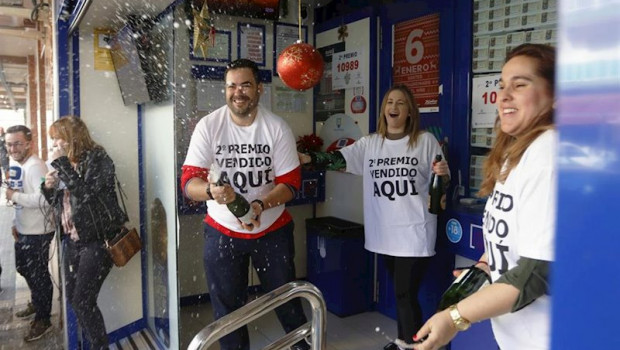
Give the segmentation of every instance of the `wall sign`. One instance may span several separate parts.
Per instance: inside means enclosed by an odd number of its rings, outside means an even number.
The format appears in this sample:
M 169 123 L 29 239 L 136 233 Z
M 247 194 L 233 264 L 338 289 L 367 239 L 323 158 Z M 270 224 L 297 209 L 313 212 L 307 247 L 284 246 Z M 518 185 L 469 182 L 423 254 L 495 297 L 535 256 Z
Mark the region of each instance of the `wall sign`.
M 353 97 L 350 107 L 352 112 L 352 113 L 356 114 L 363 113 L 366 111 L 366 106 L 367 104 L 365 99 L 363 95 L 357 95 Z
M 200 60 L 220 62 L 231 62 L 231 38 L 232 32 L 230 31 L 216 30 L 212 39 L 207 47 L 206 58 L 200 50 L 194 50 L 193 36 L 190 36 L 190 59 L 195 60 Z
M 111 55 L 110 50 L 110 46 L 108 43 L 114 32 L 108 29 L 94 28 L 94 69 L 97 70 L 114 71 L 114 66 Z
M 403 84 L 409 87 L 415 97 L 421 113 L 439 112 L 439 14 L 433 14 L 398 23 L 394 27 L 393 50 L 393 84 Z
M 248 23 L 238 23 L 238 58 L 245 58 L 254 61 L 259 66 L 266 66 L 265 30 L 266 30 L 264 25 L 260 25 Z
M 446 225 L 446 234 L 449 241 L 453 243 L 457 243 L 461 240 L 463 236 L 463 232 L 462 227 L 459 221 L 455 219 L 449 219 Z
M 365 64 L 363 60 L 364 55 L 362 50 L 352 50 L 350 51 L 339 52 L 333 54 L 332 67 L 331 71 L 332 73 L 332 89 L 335 90 L 350 88 L 362 86 L 365 79 L 363 75 L 363 68 Z
M 363 87 L 357 87 L 359 88 L 354 88 L 354 96 L 351 101 L 350 106 L 352 113 L 356 114 L 363 113 L 366 111 L 367 103 L 365 98 L 363 94 L 364 90 Z
M 497 99 L 497 92 L 499 88 L 499 81 L 502 74 L 492 74 L 494 75 L 479 76 L 472 78 L 472 128 L 493 128 L 494 126 L 497 115 L 497 109 L 496 105 Z

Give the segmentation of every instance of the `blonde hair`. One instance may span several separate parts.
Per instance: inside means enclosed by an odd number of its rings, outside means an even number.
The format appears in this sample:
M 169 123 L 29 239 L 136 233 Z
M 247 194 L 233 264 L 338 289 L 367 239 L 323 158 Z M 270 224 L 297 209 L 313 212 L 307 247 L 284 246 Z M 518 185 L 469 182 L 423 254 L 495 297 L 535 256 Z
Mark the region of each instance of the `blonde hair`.
M 79 117 L 73 116 L 63 116 L 52 124 L 49 129 L 49 136 L 54 139 L 63 139 L 67 144 L 67 156 L 71 162 L 77 162 L 83 153 L 101 147 L 91 139 L 90 133 L 86 125 Z
M 389 94 L 394 91 L 401 91 L 405 96 L 409 111 L 409 117 L 406 122 L 405 128 L 405 132 L 409 137 L 408 144 L 409 148 L 413 147 L 417 141 L 418 136 L 423 132 L 420 129 L 420 116 L 418 107 L 413 94 L 407 86 L 400 84 L 391 87 L 384 95 L 380 109 L 377 133 L 385 139 L 387 135 L 387 120 L 385 114 L 385 110 Z
M 533 141 L 545 131 L 553 128 L 553 109 L 548 112 L 541 116 L 528 125 L 521 136 L 517 138 L 502 132 L 499 116 L 496 120 L 495 126 L 496 140 L 483 165 L 483 180 L 479 191 L 477 195 L 481 198 L 491 194 L 497 181 L 503 183 L 514 168 L 519 162 L 524 153 Z M 540 44 L 524 44 L 514 48 L 506 58 L 506 62 L 515 57 L 520 56 L 525 56 L 534 59 L 537 63 L 536 74 L 544 79 L 548 84 L 551 94 L 554 95 L 555 79 L 555 49 L 549 46 Z M 504 164 L 507 165 L 503 170 Z

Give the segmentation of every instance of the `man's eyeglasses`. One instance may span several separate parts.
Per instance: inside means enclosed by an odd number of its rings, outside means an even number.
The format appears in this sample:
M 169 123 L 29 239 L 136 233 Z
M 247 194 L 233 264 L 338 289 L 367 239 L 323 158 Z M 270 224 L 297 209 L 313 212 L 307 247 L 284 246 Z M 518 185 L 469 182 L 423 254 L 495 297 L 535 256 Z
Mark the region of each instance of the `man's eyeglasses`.
M 227 83 L 226 86 L 227 89 L 233 91 L 237 90 L 238 88 L 242 89 L 240 90 L 245 93 L 246 92 L 253 88 L 253 84 L 249 82 L 246 82 L 239 85 L 237 85 L 233 83 Z
M 27 144 L 23 142 L 16 142 L 14 143 L 5 143 L 5 145 L 7 149 L 13 147 L 20 148 Z

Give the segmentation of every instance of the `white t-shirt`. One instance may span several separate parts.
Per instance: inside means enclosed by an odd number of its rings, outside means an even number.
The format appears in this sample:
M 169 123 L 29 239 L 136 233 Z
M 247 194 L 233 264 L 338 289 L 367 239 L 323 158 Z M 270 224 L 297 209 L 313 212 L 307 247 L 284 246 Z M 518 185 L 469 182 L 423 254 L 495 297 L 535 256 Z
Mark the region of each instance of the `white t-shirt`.
M 434 256 L 435 250 L 437 216 L 428 212 L 429 183 L 432 172 L 432 162 L 437 154 L 442 154 L 440 146 L 434 136 L 425 132 L 418 137 L 417 144 L 412 148 L 408 147 L 409 136 L 396 140 L 383 139 L 379 134 L 371 134 L 340 150 L 346 161 L 346 171 L 363 177 L 364 197 L 365 248 L 371 252 L 402 257 L 415 257 Z
M 258 112 L 253 123 L 248 126 L 238 126 L 232 120 L 228 107 L 223 106 L 200 120 L 193 133 L 184 165 L 210 169 L 212 164 L 216 163 L 237 193 L 241 194 L 250 202 L 267 194 L 275 187 L 274 178 L 290 172 L 299 166 L 299 161 L 294 136 L 288 124 L 281 118 L 259 105 Z M 233 231 L 246 234 L 260 233 L 272 225 L 285 209 L 284 203 L 261 213 L 261 226 L 251 231 L 242 229 L 237 219 L 224 204 L 219 204 L 213 200 L 207 200 L 208 215 L 223 226 Z
M 11 158 L 9 172 L 9 186 L 16 191 L 13 195 L 12 199 L 15 210 L 14 224 L 18 232 L 25 235 L 36 234 L 42 234 L 54 231 L 53 221 L 51 221 L 51 211 L 48 204 L 40 190 L 40 186 L 44 179 L 47 169 L 45 164 L 38 156 L 33 154 L 22 165 Z M 48 215 L 46 219 L 45 212 Z
M 549 130 L 539 136 L 524 153 L 518 165 L 511 171 L 504 184 L 496 183 L 493 192 L 487 201 L 483 218 L 484 234 L 492 280 L 496 281 L 503 273 L 517 266 L 517 262 L 520 257 L 549 261 L 554 259 L 555 220 L 556 214 L 556 153 L 557 135 L 554 130 Z M 493 318 L 492 323 L 495 336 L 502 350 L 548 349 L 550 345 L 550 297 L 545 295 L 537 299 L 531 304 L 516 312 Z

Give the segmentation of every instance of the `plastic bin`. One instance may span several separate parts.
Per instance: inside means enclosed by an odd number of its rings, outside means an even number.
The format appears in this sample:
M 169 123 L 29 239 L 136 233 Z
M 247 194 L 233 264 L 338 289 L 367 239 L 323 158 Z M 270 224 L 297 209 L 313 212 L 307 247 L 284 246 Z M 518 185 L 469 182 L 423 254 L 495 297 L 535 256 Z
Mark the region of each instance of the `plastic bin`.
M 323 294 L 328 310 L 334 314 L 342 317 L 367 311 L 372 308 L 372 279 L 373 275 L 372 262 L 372 255 L 364 249 L 364 229 L 363 225 L 332 217 L 306 219 L 308 259 L 307 274 L 308 280 L 320 289 Z

